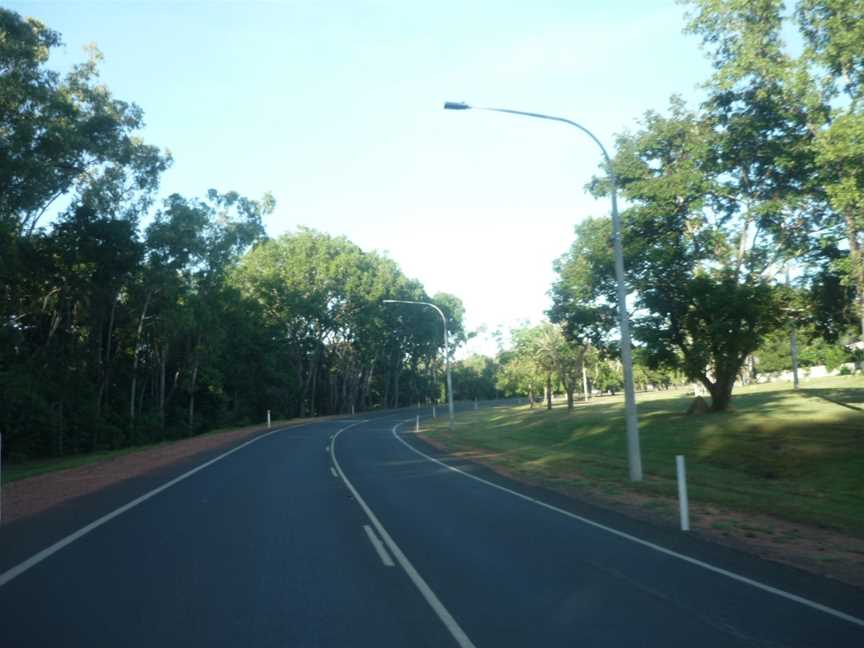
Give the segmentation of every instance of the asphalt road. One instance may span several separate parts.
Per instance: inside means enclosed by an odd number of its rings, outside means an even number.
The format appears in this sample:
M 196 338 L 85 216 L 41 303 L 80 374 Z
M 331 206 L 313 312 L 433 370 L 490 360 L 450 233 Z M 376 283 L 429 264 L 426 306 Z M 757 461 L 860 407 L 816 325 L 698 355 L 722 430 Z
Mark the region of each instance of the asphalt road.
M 522 487 L 472 464 L 447 460 L 411 435 L 412 423 L 393 429 L 417 411 L 322 422 L 271 433 L 223 456 L 218 452 L 88 496 L 0 528 L 0 646 L 538 646 L 864 646 L 864 596 L 860 590 L 710 544 L 675 530 L 657 528 L 539 490 Z

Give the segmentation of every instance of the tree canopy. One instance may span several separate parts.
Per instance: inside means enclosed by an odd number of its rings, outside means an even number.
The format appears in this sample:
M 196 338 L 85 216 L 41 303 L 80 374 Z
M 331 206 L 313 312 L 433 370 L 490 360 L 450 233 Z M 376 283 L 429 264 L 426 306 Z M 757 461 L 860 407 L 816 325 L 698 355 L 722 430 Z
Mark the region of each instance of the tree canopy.
M 795 262 L 812 299 L 805 307 L 811 321 L 822 319 L 835 340 L 848 323 L 849 293 L 840 286 L 854 286 L 861 326 L 864 332 L 864 267 L 861 252 L 861 149 L 860 76 L 864 43 L 850 19 L 862 10 L 859 2 L 801 1 L 793 16 L 806 44 L 803 54 L 793 57 L 781 38 L 788 17 L 778 0 L 691 0 L 686 30 L 698 36 L 715 71 L 705 84 L 706 100 L 695 109 L 674 96 L 665 114 L 648 110 L 635 131 L 620 134 L 612 165 L 619 189 L 628 205 L 621 217 L 635 339 L 648 366 L 677 368 L 710 390 L 713 410 L 726 410 L 743 365 L 765 338 L 790 320 L 790 293 L 782 288 L 781 271 Z M 611 349 L 616 335 L 610 228 L 605 217 L 585 220 L 576 227 L 576 242 L 555 266 L 559 276 L 553 288 L 552 320 L 561 322 L 568 337 Z M 607 195 L 612 188 L 605 174 L 589 185 L 596 195 Z
M 387 298 L 435 302 L 447 314 L 451 349 L 466 341 L 461 300 L 444 292 L 430 297 L 420 283 L 405 276 L 394 261 L 377 253 L 364 251 L 345 239 L 302 228 L 271 240 L 262 225 L 276 205 L 270 194 L 257 199 L 211 189 L 199 198 L 174 194 L 159 200 L 159 176 L 172 163 L 169 155 L 142 140 L 143 110 L 117 98 L 98 80 L 99 52 L 91 48 L 86 61 L 62 76 L 46 67 L 51 50 L 61 44 L 60 35 L 34 20 L 0 8 L 0 403 L 4 455 L 17 459 L 117 447 L 192 434 L 220 425 L 262 421 L 269 409 L 274 418 L 346 412 L 356 409 L 397 406 L 442 397 L 443 331 L 437 313 L 415 308 L 391 308 L 380 302 Z

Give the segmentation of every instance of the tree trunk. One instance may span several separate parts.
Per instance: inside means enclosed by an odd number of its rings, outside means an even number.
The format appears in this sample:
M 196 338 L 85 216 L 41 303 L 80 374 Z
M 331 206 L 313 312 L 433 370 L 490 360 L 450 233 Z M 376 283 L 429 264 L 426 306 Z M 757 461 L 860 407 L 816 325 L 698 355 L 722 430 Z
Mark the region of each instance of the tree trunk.
M 99 367 L 101 375 L 96 400 L 96 419 L 101 421 L 103 404 L 107 401 L 107 395 L 110 384 L 112 369 L 112 342 L 118 294 L 113 298 L 108 322 L 106 340 L 105 338 L 104 353 L 100 347 L 100 362 Z
M 864 339 L 864 258 L 862 258 L 862 253 L 861 244 L 859 240 L 859 233 L 857 225 L 852 214 L 847 211 L 844 215 L 847 227 L 847 235 L 849 246 L 853 280 L 855 281 L 858 305 L 858 311 L 860 327 L 862 339 Z
M 303 360 L 301 356 L 295 364 L 295 371 L 297 379 L 297 384 L 299 387 L 299 401 L 296 406 L 297 416 L 301 418 L 305 417 L 305 395 L 306 391 L 305 382 L 305 378 L 303 374 Z
M 353 393 L 356 379 L 353 363 L 352 361 L 348 366 L 348 370 L 343 374 L 342 378 L 341 391 L 338 398 L 338 411 L 342 412 L 346 412 L 350 411 L 350 398 L 349 394 Z
M 437 383 L 436 381 L 434 365 L 432 358 L 428 358 L 427 363 L 430 397 L 432 405 L 433 404 L 437 403 L 438 398 L 438 394 L 435 389 Z
M 165 414 L 166 392 L 167 355 L 167 346 L 163 346 L 160 351 L 159 402 L 159 407 L 160 429 L 164 434 L 165 426 Z
M 137 413 L 138 417 L 142 414 L 145 395 L 150 382 L 152 382 L 150 373 L 148 373 L 138 396 Z
M 706 378 L 700 379 L 711 395 L 711 405 L 710 410 L 713 412 L 722 412 L 727 410 L 731 402 L 735 378 L 735 373 L 730 376 L 717 376 L 714 382 L 712 382 Z
M 583 387 L 584 401 L 590 401 L 590 394 L 588 382 L 587 371 L 584 361 L 581 368 L 581 370 Z
M 314 413 L 315 404 L 314 401 L 314 394 L 317 380 L 319 347 L 316 342 L 316 347 L 312 355 L 303 384 L 303 388 L 301 412 L 301 417 Z
M 798 357 L 797 330 L 793 322 L 790 334 L 790 348 L 792 364 L 793 380 L 793 388 L 797 390 L 799 386 Z
M 545 388 L 546 406 L 547 410 L 552 410 L 552 371 L 547 371 Z
M 417 368 L 419 364 L 419 360 L 415 357 L 412 356 L 411 367 L 411 375 L 412 379 L 411 383 L 412 391 L 412 402 L 416 399 L 418 403 L 422 400 L 422 396 L 419 391 L 417 376 Z
M 370 365 L 368 373 L 366 380 L 365 393 L 365 397 L 361 404 L 363 405 L 365 409 L 369 409 L 370 403 L 371 387 L 375 372 L 375 366 L 378 360 L 374 359 Z
M 568 410 L 572 411 L 574 404 L 574 389 L 572 385 L 566 387 L 567 397 L 567 404 Z
M 55 402 L 51 407 L 52 420 L 51 420 L 54 436 L 54 454 L 58 456 L 62 456 L 64 451 L 64 435 L 63 412 L 63 400 Z
M 318 379 L 320 360 L 320 346 L 317 347 L 313 359 L 313 365 L 311 371 L 312 382 L 311 383 L 311 390 L 309 398 L 310 402 L 310 408 L 309 406 L 310 415 L 314 416 L 318 413 L 317 406 L 317 395 Z
M 358 398 L 358 405 L 361 410 L 369 408 L 369 396 L 371 389 L 371 384 L 374 374 L 375 359 L 373 359 L 365 374 L 363 381 L 361 384 L 361 392 Z
M 198 371 L 198 360 L 195 356 L 191 375 L 188 412 L 188 424 L 190 431 L 194 429 L 195 399 L 195 394 Z
M 135 406 L 137 382 L 137 372 L 139 364 L 139 356 L 144 323 L 150 300 L 153 292 L 148 290 L 139 320 L 137 329 L 133 355 L 133 369 L 131 379 L 129 406 L 130 429 L 134 428 L 135 416 L 136 411 Z
M 393 400 L 393 407 L 398 409 L 400 401 L 399 399 L 400 381 L 401 368 L 398 364 L 395 368 L 394 377 Z

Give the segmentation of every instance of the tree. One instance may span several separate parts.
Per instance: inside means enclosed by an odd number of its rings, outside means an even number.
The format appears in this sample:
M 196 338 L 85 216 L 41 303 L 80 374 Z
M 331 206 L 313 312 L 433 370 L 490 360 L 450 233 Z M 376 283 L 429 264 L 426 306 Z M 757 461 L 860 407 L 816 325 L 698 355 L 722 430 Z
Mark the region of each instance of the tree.
M 130 299 L 143 253 L 136 225 L 151 203 L 161 173 L 171 160 L 135 134 L 143 122 L 140 108 L 115 98 L 98 80 L 99 51 L 91 47 L 88 59 L 63 76 L 46 68 L 50 50 L 61 44 L 60 35 L 34 20 L 0 8 L 0 286 L 0 397 L 9 410 L 0 423 L 9 440 L 19 440 L 21 453 L 57 453 L 125 442 L 115 407 L 123 397 L 117 387 L 124 369 L 126 328 L 131 316 Z M 39 228 L 40 220 L 50 212 L 56 223 L 50 232 Z M 32 434 L 27 416 L 41 422 Z
M 41 218 L 60 196 L 81 191 L 103 181 L 117 189 L 119 176 L 128 176 L 127 189 L 151 190 L 170 159 L 143 143 L 133 133 L 143 125 L 143 113 L 137 106 L 114 98 L 98 81 L 98 64 L 102 56 L 92 47 L 87 62 L 75 66 L 64 78 L 45 67 L 51 49 L 62 45 L 61 36 L 34 19 L 25 19 L 13 11 L 0 8 L 0 120 L 3 144 L 0 148 L 0 221 L 6 234 L 32 234 Z
M 861 97 L 864 86 L 864 39 L 861 25 L 864 9 L 857 0 L 799 0 L 794 12 L 795 23 L 804 39 L 804 51 L 795 59 L 783 46 L 781 32 L 785 19 L 781 1 L 746 2 L 742 0 L 701 0 L 690 3 L 695 9 L 687 28 L 700 36 L 717 71 L 709 84 L 714 107 L 724 106 L 724 113 L 747 114 L 763 133 L 776 132 L 777 115 L 795 128 L 787 129 L 786 146 L 772 151 L 764 159 L 775 167 L 773 173 L 810 205 L 805 220 L 809 230 L 821 229 L 819 239 L 844 238 L 849 251 L 846 259 L 834 265 L 856 289 L 859 331 L 864 336 L 864 260 L 862 256 L 864 176 L 860 173 L 864 156 L 864 126 Z M 751 118 L 766 114 L 772 117 L 760 124 Z M 773 132 L 765 127 L 774 123 Z
M 613 395 L 617 392 L 621 391 L 623 387 L 623 372 L 620 364 L 617 360 L 609 359 L 605 359 L 596 363 L 594 367 L 594 373 L 593 384 L 602 392 L 607 392 Z
M 511 336 L 517 353 L 525 364 L 534 367 L 532 372 L 543 376 L 543 392 L 547 410 L 552 408 L 552 379 L 555 368 L 555 345 L 558 341 L 555 337 L 553 332 L 541 325 L 533 327 L 526 326 L 512 331 Z M 529 393 L 529 397 L 533 404 L 533 393 Z
M 558 382 L 564 387 L 568 401 L 568 410 L 573 408 L 573 394 L 578 388 L 584 365 L 585 347 L 573 344 L 566 339 L 560 326 L 549 322 L 543 322 L 536 326 L 522 326 L 510 332 L 514 347 L 513 351 L 504 356 L 502 375 L 499 384 L 504 391 L 527 393 L 533 407 L 534 395 L 542 387 L 547 409 L 552 407 L 553 384 Z
M 543 390 L 544 378 L 543 372 L 539 370 L 535 362 L 529 357 L 515 350 L 511 350 L 500 353 L 499 358 L 502 368 L 500 375 L 496 382 L 497 388 L 509 396 L 523 394 L 527 395 L 530 407 L 533 408 L 535 401 L 535 396 Z
M 241 261 L 230 279 L 244 297 L 259 304 L 270 328 L 279 331 L 278 338 L 292 356 L 289 364 L 296 375 L 296 392 L 290 396 L 300 415 L 332 408 L 339 410 L 366 402 L 373 392 L 390 406 L 423 399 L 429 394 L 437 364 L 436 355 L 443 345 L 442 326 L 437 314 L 428 309 L 381 304 L 384 299 L 436 302 L 446 314 L 451 345 L 454 349 L 464 337 L 461 300 L 453 296 L 440 294 L 430 299 L 419 283 L 407 279 L 391 260 L 364 251 L 343 238 L 333 237 L 303 228 L 297 232 L 261 244 Z M 322 402 L 320 388 L 325 380 L 333 393 L 342 392 L 330 402 Z M 405 375 L 409 380 L 407 393 L 403 388 Z
M 584 376 L 586 347 L 574 345 L 568 341 L 557 327 L 556 329 L 559 340 L 555 348 L 555 361 L 557 373 L 566 393 L 568 410 L 572 410 L 574 405 L 574 393 L 582 388 L 580 383 Z
M 135 133 L 144 120 L 140 108 L 117 99 L 98 81 L 99 51 L 91 48 L 89 60 L 63 76 L 45 67 L 50 50 L 60 44 L 60 36 L 39 23 L 0 8 L 0 403 L 0 425 L 6 457 L 21 458 L 116 447 L 197 433 L 212 426 L 260 421 L 268 409 L 277 417 L 402 405 L 441 393 L 443 330 L 435 312 L 414 308 L 387 309 L 380 302 L 386 298 L 433 301 L 445 311 L 452 350 L 468 338 L 463 325 L 464 306 L 456 296 L 442 293 L 430 298 L 420 283 L 406 278 L 391 259 L 364 251 L 346 240 L 308 230 L 267 241 L 262 219 L 275 208 L 272 195 L 254 201 L 235 192 L 209 191 L 201 200 L 173 194 L 157 205 L 155 199 L 159 176 L 171 161 Z
M 497 394 L 497 388 L 496 381 L 500 368 L 498 364 L 494 359 L 481 355 L 475 354 L 455 363 L 452 367 L 452 377 L 454 389 L 454 393 L 457 398 L 473 400 L 477 399 L 488 400 L 496 398 Z
M 835 265 L 835 269 L 840 270 L 856 288 L 860 333 L 864 337 L 864 114 L 850 112 L 851 108 L 844 114 L 836 115 L 829 126 L 821 133 L 816 143 L 817 159 L 824 188 L 830 205 L 841 217 L 844 225 L 849 252 L 845 259 Z
M 710 389 L 713 410 L 726 409 L 742 362 L 764 336 L 778 326 L 783 296 L 773 283 L 780 266 L 789 258 L 813 250 L 814 234 L 835 227 L 837 201 L 830 205 L 831 186 L 821 169 L 825 164 L 825 151 L 820 152 L 820 126 L 832 113 L 813 80 L 813 67 L 787 53 L 782 42 L 782 3 L 776 0 L 693 0 L 686 30 L 700 36 L 715 70 L 706 87 L 708 98 L 697 112 L 673 98 L 668 117 L 648 112 L 637 133 L 620 136 L 614 166 L 624 196 L 634 205 L 625 213 L 625 251 L 636 308 L 634 334 L 644 344 L 648 363 L 680 368 Z M 580 227 L 576 245 L 558 267 L 561 279 L 554 289 L 555 317 L 573 334 L 592 335 L 600 343 L 611 331 L 608 253 L 602 220 Z M 825 34 L 824 23 L 812 19 L 830 3 L 804 3 L 810 26 Z M 593 187 L 598 194 L 609 190 L 607 180 L 594 180 Z M 813 48 L 813 58 L 825 48 Z
M 739 137 L 712 117 L 689 110 L 679 100 L 673 100 L 668 118 L 654 113 L 646 113 L 641 131 L 619 137 L 619 150 L 613 162 L 623 195 L 633 204 L 622 216 L 629 279 L 635 294 L 634 336 L 645 346 L 645 357 L 651 366 L 680 367 L 688 376 L 703 383 L 712 395 L 712 409 L 722 411 L 728 406 L 734 381 L 745 358 L 757 347 L 760 339 L 777 325 L 780 297 L 770 282 L 772 267 L 781 257 L 785 223 L 797 214 L 782 201 L 777 204 L 762 184 L 773 185 L 775 181 L 743 159 L 743 144 L 734 146 L 735 157 L 727 153 Z M 608 348 L 615 283 L 611 272 L 610 229 L 606 219 L 590 219 L 577 226 L 575 244 L 558 265 L 560 279 L 553 288 L 553 314 L 574 335 L 582 336 Z M 746 200 L 737 198 L 741 183 L 751 187 Z M 603 181 L 595 181 L 595 188 L 602 192 L 607 188 Z M 756 232 L 747 233 L 755 222 Z

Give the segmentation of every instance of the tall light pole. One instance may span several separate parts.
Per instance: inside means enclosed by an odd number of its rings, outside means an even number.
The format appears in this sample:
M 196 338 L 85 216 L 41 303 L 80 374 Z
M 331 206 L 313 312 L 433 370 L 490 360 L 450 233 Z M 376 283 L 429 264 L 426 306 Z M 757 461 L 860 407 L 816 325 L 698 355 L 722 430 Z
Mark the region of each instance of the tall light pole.
M 617 204 L 617 182 L 608 153 L 598 138 L 585 127 L 569 119 L 537 113 L 498 108 L 472 106 L 462 102 L 446 102 L 443 107 L 448 110 L 463 110 L 474 109 L 505 113 L 560 122 L 576 127 L 590 137 L 601 149 L 612 188 L 611 194 L 612 212 L 614 264 L 617 283 L 617 303 L 620 321 L 621 343 L 621 355 L 624 377 L 625 407 L 625 417 L 627 440 L 629 477 L 633 481 L 642 481 L 642 468 L 634 385 L 633 380 L 631 343 L 628 317 L 626 307 L 626 289 L 620 228 L 620 221 Z
M 443 312 L 437 305 L 427 302 L 400 300 L 383 300 L 383 303 L 388 303 L 409 304 L 429 307 L 437 311 L 441 318 L 443 325 L 445 362 L 448 404 L 449 412 L 449 429 L 452 433 L 454 429 L 454 412 L 452 384 L 449 356 L 449 347 L 447 325 L 446 317 Z

